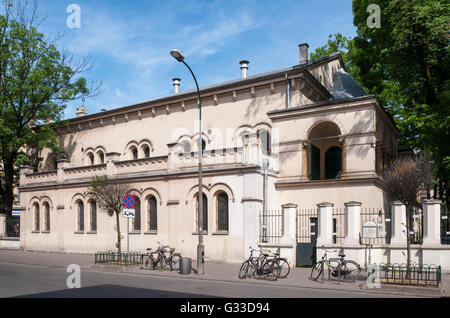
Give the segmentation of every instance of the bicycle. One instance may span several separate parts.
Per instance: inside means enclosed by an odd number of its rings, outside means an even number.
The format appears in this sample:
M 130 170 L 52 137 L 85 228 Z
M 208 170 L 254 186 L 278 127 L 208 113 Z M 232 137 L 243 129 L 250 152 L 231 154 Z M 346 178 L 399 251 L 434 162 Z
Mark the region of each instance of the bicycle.
M 238 276 L 240 279 L 244 279 L 248 277 L 263 278 L 273 281 L 278 279 L 280 275 L 280 266 L 276 265 L 273 259 L 269 259 L 269 254 L 263 253 L 260 249 L 260 255 L 256 257 L 253 256 L 253 252 L 258 251 L 250 247 L 251 252 L 248 259 L 242 263 Z
M 159 264 L 160 270 L 166 269 L 170 269 L 171 271 L 175 270 L 179 270 L 179 266 L 181 257 L 181 253 L 174 253 L 175 249 L 168 246 L 164 246 L 158 241 L 159 246 L 156 251 L 152 252 L 152 248 L 148 248 L 145 250 L 149 251 L 141 257 L 141 269 L 147 268 L 150 263 L 151 269 L 157 269 Z M 170 255 L 166 255 L 167 252 Z
M 180 264 L 181 254 L 179 253 L 173 253 L 175 252 L 175 248 L 171 248 L 170 246 L 163 246 L 161 251 L 162 255 L 162 259 L 164 264 L 165 269 L 166 268 L 168 267 L 172 272 L 173 270 L 178 271 L 180 268 Z M 165 253 L 169 253 L 168 257 Z M 169 249 L 167 251 L 166 247 L 167 248 Z
M 160 254 L 160 248 L 158 247 L 157 251 L 152 252 L 152 248 L 148 248 L 145 250 L 149 251 L 147 253 L 142 255 L 141 258 L 141 268 L 139 269 L 147 269 L 150 263 L 151 268 L 149 269 L 156 269 L 161 261 Z M 156 259 L 155 257 L 156 254 Z
M 269 256 L 272 256 L 274 258 L 270 258 L 274 261 L 274 264 L 279 267 L 280 271 L 279 279 L 280 278 L 286 278 L 290 272 L 290 266 L 286 258 L 280 258 L 280 254 L 278 253 L 274 253 Z
M 322 257 L 322 260 L 315 263 L 311 271 L 311 280 L 317 281 L 320 275 L 324 275 L 323 271 L 324 271 L 325 264 L 331 272 L 332 276 L 335 277 L 343 278 L 343 280 L 354 282 L 358 279 L 361 271 L 360 266 L 355 262 L 351 260 L 345 260 L 345 255 L 341 254 L 337 255 L 340 257 L 337 259 L 328 259 L 327 254 L 329 252 L 336 252 L 336 250 L 330 251 L 324 249 L 325 253 Z M 336 267 L 331 266 L 331 262 L 337 262 L 338 263 Z

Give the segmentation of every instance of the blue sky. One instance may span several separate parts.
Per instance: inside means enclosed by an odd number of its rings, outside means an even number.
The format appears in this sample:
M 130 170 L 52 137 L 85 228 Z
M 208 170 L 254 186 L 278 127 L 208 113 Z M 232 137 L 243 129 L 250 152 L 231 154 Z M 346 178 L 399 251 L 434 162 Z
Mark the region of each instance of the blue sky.
M 356 31 L 354 27 L 350 0 L 270 0 L 204 0 L 192 1 L 173 0 L 159 1 L 155 0 L 139 1 L 99 0 L 94 1 L 76 0 L 38 0 L 38 12 L 46 18 L 40 29 L 51 36 L 60 33 L 64 36 L 58 42 L 59 48 L 69 49 L 77 57 L 90 56 L 93 62 L 93 68 L 83 75 L 90 81 L 103 81 L 103 94 L 97 97 L 86 99 L 85 104 L 89 114 L 99 112 L 101 108 L 112 109 L 146 101 L 171 94 L 173 90 L 171 78 L 181 77 L 181 91 L 194 88 L 194 83 L 187 69 L 170 56 L 170 50 L 176 48 L 183 52 L 187 61 L 194 71 L 201 87 L 239 78 L 240 74 L 239 60 L 249 59 L 249 76 L 298 64 L 298 44 L 307 42 L 312 50 L 326 43 L 329 34 L 339 32 L 347 36 L 354 36 Z M 66 26 L 66 20 L 70 14 L 65 11 L 70 4 L 78 4 L 81 9 L 81 29 L 71 29 Z M 82 103 L 78 101 L 69 104 L 65 112 L 65 118 L 75 117 L 75 108 Z

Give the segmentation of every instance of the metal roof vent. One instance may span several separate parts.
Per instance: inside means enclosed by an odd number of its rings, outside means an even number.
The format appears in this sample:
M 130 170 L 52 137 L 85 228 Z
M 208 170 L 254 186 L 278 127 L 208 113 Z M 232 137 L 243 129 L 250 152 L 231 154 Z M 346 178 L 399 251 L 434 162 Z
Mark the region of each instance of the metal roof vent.
M 242 60 L 239 62 L 241 66 L 241 78 L 247 78 L 248 76 L 248 65 L 250 62 L 246 60 Z

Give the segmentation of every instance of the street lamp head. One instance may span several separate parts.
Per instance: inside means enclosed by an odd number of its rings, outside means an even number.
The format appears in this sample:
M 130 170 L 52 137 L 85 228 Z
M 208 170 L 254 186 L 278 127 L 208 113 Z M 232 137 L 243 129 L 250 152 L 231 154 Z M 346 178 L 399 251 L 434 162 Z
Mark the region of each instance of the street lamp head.
M 170 52 L 170 53 L 178 62 L 182 62 L 184 59 L 184 58 L 183 54 L 179 51 L 175 49 Z

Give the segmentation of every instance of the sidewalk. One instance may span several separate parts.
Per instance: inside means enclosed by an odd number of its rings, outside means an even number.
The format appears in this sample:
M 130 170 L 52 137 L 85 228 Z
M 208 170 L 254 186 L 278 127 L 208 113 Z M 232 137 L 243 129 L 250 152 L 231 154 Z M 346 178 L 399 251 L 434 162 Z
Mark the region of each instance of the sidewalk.
M 274 282 L 249 278 L 242 280 L 238 278 L 241 263 L 223 263 L 208 261 L 205 264 L 205 274 L 201 276 L 195 274 L 195 269 L 188 275 L 183 275 L 177 272 L 153 270 L 142 270 L 137 267 L 123 267 L 98 265 L 94 264 L 94 255 L 88 254 L 72 254 L 60 253 L 38 252 L 14 250 L 0 250 L 0 262 L 35 265 L 66 268 L 69 264 L 78 264 L 82 270 L 105 271 L 121 272 L 131 274 L 163 276 L 175 278 L 196 279 L 215 281 L 224 281 L 251 284 L 263 284 L 267 285 L 292 287 L 352 291 L 356 292 L 360 291 L 381 293 L 404 294 L 414 296 L 441 296 L 441 291 L 437 288 L 423 288 L 407 287 L 387 286 L 380 289 L 366 289 L 365 282 L 367 278 L 367 273 L 362 272 L 359 280 L 355 283 L 328 281 L 328 273 L 325 274 L 324 282 L 314 282 L 309 279 L 311 268 L 292 268 L 288 277 Z M 442 276 L 444 287 L 450 286 L 450 274 L 443 274 Z M 196 264 L 194 261 L 191 267 L 196 268 Z

